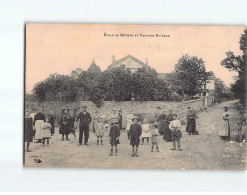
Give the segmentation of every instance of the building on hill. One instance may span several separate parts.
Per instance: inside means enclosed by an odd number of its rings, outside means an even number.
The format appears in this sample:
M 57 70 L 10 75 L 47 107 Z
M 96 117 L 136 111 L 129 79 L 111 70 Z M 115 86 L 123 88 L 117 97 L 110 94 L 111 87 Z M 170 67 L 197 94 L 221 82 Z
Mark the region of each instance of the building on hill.
M 100 73 L 101 71 L 100 67 L 97 65 L 96 64 L 94 59 L 93 59 L 91 64 L 87 71 L 90 72 L 96 73 Z
M 116 60 L 114 54 L 112 57 L 112 63 L 108 66 L 108 70 L 109 69 L 116 67 L 124 66 L 124 68 L 131 71 L 132 73 L 138 71 L 138 69 L 144 68 L 145 67 L 149 67 L 148 63 L 148 59 L 146 59 L 146 63 L 145 63 L 138 59 L 130 55 L 128 55 L 118 60 Z

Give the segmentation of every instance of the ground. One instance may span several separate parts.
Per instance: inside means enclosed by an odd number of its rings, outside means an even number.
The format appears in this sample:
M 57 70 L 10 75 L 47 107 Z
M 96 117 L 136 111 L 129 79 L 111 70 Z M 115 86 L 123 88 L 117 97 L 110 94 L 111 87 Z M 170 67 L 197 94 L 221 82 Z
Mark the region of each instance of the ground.
M 70 134 L 70 141 L 61 141 L 61 135 L 58 134 L 58 129 L 56 129 L 56 133 L 50 141 L 50 146 L 42 147 L 42 144 L 33 142 L 30 145 L 32 152 L 25 152 L 25 167 L 32 167 L 59 168 L 116 168 L 161 169 L 171 169 L 188 170 L 195 169 L 218 170 L 246 170 L 246 144 L 239 145 L 239 143 L 226 141 L 219 139 L 218 132 L 220 127 L 222 114 L 224 106 L 228 106 L 231 117 L 230 125 L 232 130 L 239 116 L 234 106 L 235 101 L 229 101 L 214 106 L 199 114 L 197 121 L 197 128 L 199 131 L 199 135 L 188 135 L 185 130 L 185 126 L 182 127 L 183 136 L 181 140 L 181 146 L 184 151 L 171 151 L 172 143 L 163 141 L 161 135 L 159 138 L 159 146 L 160 152 L 151 152 L 151 146 L 146 143 L 139 146 L 139 157 L 131 157 L 131 147 L 125 131 L 121 131 L 119 150 L 119 156 L 108 156 L 110 148 L 108 133 L 105 133 L 103 146 L 97 146 L 95 134 L 90 131 L 89 146 L 78 146 L 78 131 L 76 139 Z M 34 163 L 35 158 L 41 159 L 42 163 Z

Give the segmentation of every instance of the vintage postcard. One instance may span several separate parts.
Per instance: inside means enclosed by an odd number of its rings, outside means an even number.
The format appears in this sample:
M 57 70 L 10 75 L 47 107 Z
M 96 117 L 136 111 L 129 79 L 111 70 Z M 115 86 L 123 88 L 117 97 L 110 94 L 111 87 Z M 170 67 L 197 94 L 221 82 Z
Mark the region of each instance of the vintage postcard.
M 246 75 L 247 53 L 247 28 L 243 26 L 195 26 L 161 25 L 69 24 L 63 24 L 27 23 L 25 29 L 25 100 L 23 153 L 25 167 L 45 168 L 86 168 L 129 169 L 193 170 L 246 170 L 246 136 L 247 132 L 246 115 Z

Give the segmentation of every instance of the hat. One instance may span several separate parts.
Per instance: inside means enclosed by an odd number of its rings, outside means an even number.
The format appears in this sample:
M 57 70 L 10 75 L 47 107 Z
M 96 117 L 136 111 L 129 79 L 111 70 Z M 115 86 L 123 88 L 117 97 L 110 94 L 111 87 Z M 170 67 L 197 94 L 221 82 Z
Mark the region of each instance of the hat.
M 88 106 L 84 105 L 81 107 L 84 108 L 84 107 L 87 108 L 87 107 Z
M 136 119 L 137 119 L 139 123 L 139 121 L 140 119 L 136 116 L 135 115 L 132 119 L 133 122 L 135 118 Z
M 112 119 L 111 124 L 118 123 L 118 120 L 116 119 Z

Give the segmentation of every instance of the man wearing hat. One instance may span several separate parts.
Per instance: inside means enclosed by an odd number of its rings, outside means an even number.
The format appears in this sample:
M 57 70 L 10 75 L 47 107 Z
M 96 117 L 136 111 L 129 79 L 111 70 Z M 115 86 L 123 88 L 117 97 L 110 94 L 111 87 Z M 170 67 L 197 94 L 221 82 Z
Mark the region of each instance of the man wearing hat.
M 87 111 L 87 106 L 82 106 L 82 113 L 81 111 L 77 117 L 77 121 L 80 120 L 79 127 L 79 132 L 80 130 L 79 137 L 79 145 L 82 145 L 82 140 L 83 134 L 84 132 L 84 144 L 87 145 L 88 145 L 89 129 L 89 125 L 92 120 L 91 116 Z
M 136 116 L 134 116 L 132 120 L 133 122 L 133 124 L 131 124 L 129 133 L 130 135 L 130 144 L 132 147 L 132 155 L 130 156 L 134 157 L 134 156 L 138 157 L 138 148 L 140 141 L 140 137 L 142 133 L 142 127 L 138 124 L 139 120 L 140 119 Z M 134 149 L 135 145 L 136 147 L 136 152 Z

